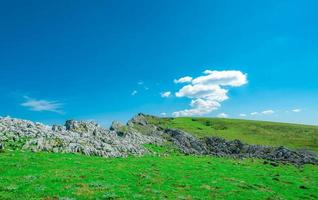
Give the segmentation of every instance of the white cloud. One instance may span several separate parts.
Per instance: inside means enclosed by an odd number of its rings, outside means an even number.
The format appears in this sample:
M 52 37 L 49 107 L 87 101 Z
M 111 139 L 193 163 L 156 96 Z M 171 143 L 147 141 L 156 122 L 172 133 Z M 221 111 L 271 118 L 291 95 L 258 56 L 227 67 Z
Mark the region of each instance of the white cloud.
M 247 75 L 239 71 L 214 71 L 208 70 L 204 71 L 205 75 L 192 79 L 194 78 L 187 76 L 174 81 L 175 83 L 179 83 L 192 82 L 182 87 L 179 91 L 175 93 L 176 97 L 186 97 L 191 99 L 191 104 L 190 102 L 191 109 L 187 109 L 179 111 L 174 112 L 173 115 L 177 117 L 181 116 L 185 116 L 202 115 L 207 114 L 213 111 L 218 109 L 221 105 L 220 103 L 228 99 L 228 90 L 221 87 L 226 86 L 238 87 L 243 85 L 247 83 Z
M 37 112 L 44 111 L 54 112 L 57 113 L 61 114 L 65 113 L 62 111 L 62 104 L 57 101 L 56 101 L 38 100 L 25 96 L 25 103 L 24 101 L 21 105 L 28 108 L 33 111 L 39 111 Z
M 247 115 L 243 113 L 239 114 L 240 117 L 246 117 Z
M 197 85 L 187 85 L 180 89 L 176 94 L 177 97 L 199 98 L 207 98 L 211 100 L 215 100 L 221 102 L 228 99 L 228 98 L 227 94 L 228 90 L 224 89 L 217 85 L 203 85 L 199 84 Z
M 291 111 L 297 113 L 303 111 L 301 109 L 297 108 L 295 109 L 294 109 Z
M 165 116 L 168 115 L 164 112 L 160 113 L 161 116 Z
M 195 84 L 214 85 L 227 86 L 238 87 L 243 85 L 247 83 L 247 75 L 242 73 L 241 71 L 229 70 L 231 71 L 217 71 L 205 70 L 204 73 L 208 75 L 202 76 L 201 76 L 192 80 L 192 83 Z
M 204 99 L 197 98 L 199 99 L 192 100 L 190 104 L 191 107 L 197 107 L 208 110 L 209 109 L 217 107 L 218 107 L 222 106 L 217 101 L 213 101 Z
M 171 92 L 169 91 L 165 91 L 167 92 L 162 92 L 161 95 L 162 98 L 167 98 L 171 96 Z
M 266 111 L 258 112 L 254 112 L 250 113 L 251 116 L 262 115 L 270 115 L 275 113 L 275 111 L 273 110 L 264 110 Z
M 224 113 L 220 113 L 217 117 L 222 118 L 228 118 L 228 114 Z
M 264 110 L 266 111 L 262 111 L 262 114 L 266 115 L 270 115 L 275 113 L 275 111 L 271 110 Z
M 145 83 L 142 81 L 137 82 L 138 85 L 143 85 Z
M 137 95 L 138 91 L 137 90 L 133 90 L 135 91 L 132 91 L 131 95 L 133 96 Z
M 188 76 L 187 76 L 185 77 L 184 77 L 177 79 L 174 80 L 174 83 L 187 83 L 192 81 L 192 77 Z
M 173 112 L 172 115 L 176 117 L 186 116 L 203 115 L 211 112 L 218 109 L 221 106 L 219 102 L 207 99 L 202 99 L 198 98 L 191 101 L 190 106 L 193 108 L 191 109 L 187 109 L 179 111 Z

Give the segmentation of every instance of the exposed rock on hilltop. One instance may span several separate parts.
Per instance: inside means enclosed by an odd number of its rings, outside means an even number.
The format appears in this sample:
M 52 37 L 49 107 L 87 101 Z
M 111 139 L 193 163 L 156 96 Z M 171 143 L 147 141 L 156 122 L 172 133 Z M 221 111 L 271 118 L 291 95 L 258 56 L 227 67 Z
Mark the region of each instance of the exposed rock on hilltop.
M 229 141 L 216 137 L 197 138 L 189 133 L 174 129 L 164 129 L 152 122 L 158 120 L 158 118 L 142 114 L 138 114 L 125 125 L 118 122 L 113 122 L 110 129 L 106 129 L 93 122 L 68 120 L 63 127 L 58 125 L 48 126 L 39 123 L 35 123 L 30 121 L 11 118 L 0 118 L 0 151 L 7 148 L 16 149 L 21 149 L 35 151 L 65 152 L 72 153 L 77 153 L 107 157 L 124 157 L 130 155 L 142 155 L 148 152 L 143 144 L 151 144 L 162 145 L 169 142 L 175 145 L 179 150 L 185 154 L 224 156 L 228 156 L 238 158 L 245 158 L 250 157 L 291 163 L 299 165 L 306 164 L 318 164 L 318 160 L 314 154 L 302 151 L 295 151 L 282 147 L 271 147 L 256 145 L 247 145 L 238 140 Z
M 189 134 L 179 130 L 172 130 L 170 129 L 165 132 L 171 136 L 171 141 L 175 144 L 186 154 L 208 155 L 219 156 L 228 156 L 236 158 L 256 158 L 265 159 L 273 161 L 285 162 L 292 163 L 297 165 L 310 164 L 318 164 L 318 161 L 315 154 L 304 151 L 295 151 L 288 149 L 284 147 L 273 147 L 258 145 L 250 145 L 242 143 L 240 140 L 227 141 L 224 139 L 217 137 L 207 137 L 200 139 L 195 138 L 195 137 Z
M 142 145 L 147 143 L 160 144 L 164 141 L 159 137 L 150 136 L 141 134 L 137 131 L 127 126 L 127 130 L 124 136 L 119 131 L 106 129 L 93 122 L 78 121 L 70 120 L 66 121 L 65 126 L 59 126 L 55 125 L 51 127 L 39 123 L 35 123 L 30 121 L 11 118 L 0 118 L 0 143 L 13 147 L 20 147 L 25 150 L 40 151 L 79 153 L 87 155 L 94 155 L 108 157 L 119 157 L 126 156 L 131 154 L 136 155 L 142 155 L 148 151 Z

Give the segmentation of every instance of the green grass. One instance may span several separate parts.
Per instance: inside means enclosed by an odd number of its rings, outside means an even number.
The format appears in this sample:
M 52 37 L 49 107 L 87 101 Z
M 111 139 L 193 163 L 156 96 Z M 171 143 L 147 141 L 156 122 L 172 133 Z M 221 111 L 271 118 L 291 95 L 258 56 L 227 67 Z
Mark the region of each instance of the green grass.
M 207 156 L 186 156 L 181 153 L 170 143 L 160 146 L 148 144 L 144 145 L 152 154 L 141 157 L 113 158 L 90 157 L 76 154 L 35 153 L 18 151 L 25 139 L 5 142 L 7 150 L 0 153 L 0 199 L 5 200 L 43 199 L 47 200 L 60 199 L 183 199 L 283 199 L 318 199 L 318 166 L 306 165 L 300 168 L 290 165 L 280 165 L 276 167 L 262 163 L 265 161 L 252 159 L 238 160 L 227 158 L 219 158 Z M 318 127 L 301 125 L 257 121 L 205 118 L 178 118 L 174 119 L 164 118 L 160 119 L 149 117 L 149 121 L 164 128 L 178 128 L 200 137 L 209 136 L 218 136 L 227 139 L 239 139 L 247 143 L 277 146 L 283 145 L 291 148 L 318 151 Z
M 318 126 L 313 126 L 293 124 L 269 122 L 232 119 L 206 118 L 164 118 L 158 119 L 154 118 L 150 118 L 151 123 L 158 124 L 165 128 L 177 128 L 193 134 L 199 137 L 210 136 L 218 136 L 229 140 L 238 139 L 249 144 L 257 144 L 275 146 L 284 146 L 295 149 L 306 149 L 318 152 Z
M 175 146 L 171 143 L 168 142 L 160 146 L 152 144 L 144 144 L 143 146 L 149 150 L 151 155 L 165 156 L 170 155 L 182 155 L 182 152 Z
M 14 151 L 0 154 L 0 199 L 61 199 L 65 198 L 84 199 L 318 199 L 318 166 L 307 165 L 300 169 L 289 165 L 281 165 L 277 167 L 265 165 L 260 160 L 235 160 L 224 158 L 202 157 L 175 155 L 164 157 L 150 156 L 106 159 L 97 157 L 90 157 L 72 154 L 35 153 Z M 161 152 L 162 148 L 156 149 L 153 150 Z

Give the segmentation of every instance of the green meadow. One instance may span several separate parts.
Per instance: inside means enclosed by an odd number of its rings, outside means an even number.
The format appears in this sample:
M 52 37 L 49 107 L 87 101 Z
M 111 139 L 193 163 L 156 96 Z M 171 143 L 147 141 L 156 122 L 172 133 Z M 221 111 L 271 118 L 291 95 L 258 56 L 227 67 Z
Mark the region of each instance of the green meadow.
M 81 155 L 69 154 L 35 153 L 13 151 L 0 154 L 0 199 L 119 199 L 318 199 L 318 167 L 310 165 L 300 168 L 290 165 L 281 165 L 276 167 L 266 164 L 262 161 L 249 159 L 243 160 L 235 160 L 226 158 L 202 157 L 177 155 L 163 156 L 153 156 L 118 158 L 111 158 L 89 157 Z
M 238 139 L 249 144 L 256 144 L 274 146 L 285 146 L 294 149 L 305 149 L 318 152 L 318 126 L 314 126 L 294 124 L 271 122 L 234 119 L 210 118 L 162 118 L 158 119 L 154 118 L 150 118 L 150 121 L 155 124 L 158 124 L 164 128 L 173 128 L 180 129 L 193 134 L 199 137 L 210 136 L 216 136 L 231 140 Z
M 181 154 L 171 143 L 163 146 L 145 145 L 151 153 L 142 157 L 112 158 L 92 157 L 75 154 L 57 154 L 45 152 L 36 153 L 19 151 L 14 148 L 0 153 L 0 200 L 23 199 L 65 200 L 78 199 L 189 199 L 265 199 L 269 200 L 290 199 L 318 199 L 318 167 L 313 165 L 307 165 L 300 167 L 282 164 L 274 166 L 264 160 L 252 159 L 241 160 L 228 158 L 221 158 L 206 156 L 188 156 Z M 149 118 L 148 121 L 164 128 L 178 128 L 193 134 L 198 137 L 211 136 L 217 136 L 229 139 L 239 139 L 247 143 L 278 146 L 282 145 L 296 149 L 306 149 L 318 151 L 318 127 L 301 125 L 255 121 L 207 118 Z

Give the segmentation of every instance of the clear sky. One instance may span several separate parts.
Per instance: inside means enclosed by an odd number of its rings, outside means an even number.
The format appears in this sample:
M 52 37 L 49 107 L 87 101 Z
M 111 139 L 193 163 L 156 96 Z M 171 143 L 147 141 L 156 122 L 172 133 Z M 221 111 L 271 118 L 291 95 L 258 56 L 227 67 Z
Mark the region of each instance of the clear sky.
M 196 115 L 254 119 L 312 124 L 318 124 L 318 2 L 305 0 L 231 1 L 224 0 L 220 1 L 205 0 L 195 1 L 176 0 L 146 1 L 67 1 L 10 1 L 0 1 L 0 115 L 28 119 L 51 124 L 60 123 L 69 118 L 95 120 L 105 125 L 114 120 L 124 121 L 139 112 L 170 116 L 186 109 Z M 181 89 L 186 86 L 207 92 L 208 96 L 186 94 Z M 212 76 L 212 80 L 226 79 L 227 83 L 223 84 L 201 85 L 200 80 Z M 174 80 L 187 76 L 192 77 L 192 82 L 174 84 Z M 232 80 L 239 81 L 237 85 L 227 82 Z

